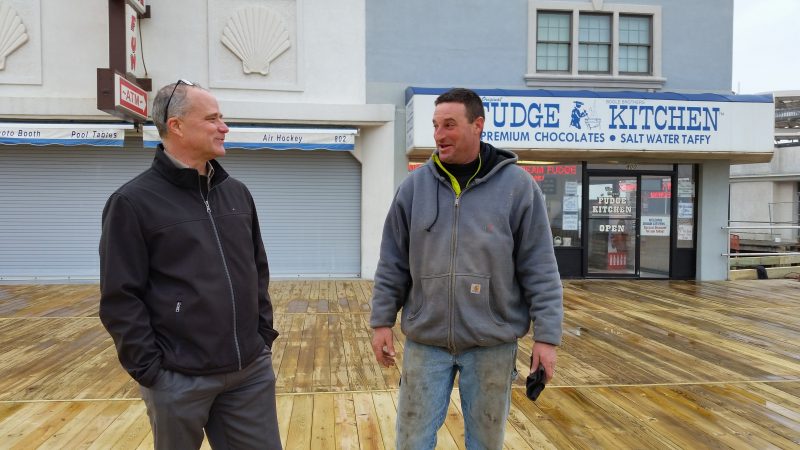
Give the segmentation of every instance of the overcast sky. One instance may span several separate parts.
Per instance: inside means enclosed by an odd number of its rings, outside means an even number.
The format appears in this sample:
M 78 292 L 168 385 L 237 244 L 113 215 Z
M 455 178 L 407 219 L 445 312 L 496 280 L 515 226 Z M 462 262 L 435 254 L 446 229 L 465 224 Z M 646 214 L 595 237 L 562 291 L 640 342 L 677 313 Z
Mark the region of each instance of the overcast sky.
M 800 90 L 800 0 L 734 0 L 734 27 L 732 88 L 735 92 L 745 94 L 791 90 Z

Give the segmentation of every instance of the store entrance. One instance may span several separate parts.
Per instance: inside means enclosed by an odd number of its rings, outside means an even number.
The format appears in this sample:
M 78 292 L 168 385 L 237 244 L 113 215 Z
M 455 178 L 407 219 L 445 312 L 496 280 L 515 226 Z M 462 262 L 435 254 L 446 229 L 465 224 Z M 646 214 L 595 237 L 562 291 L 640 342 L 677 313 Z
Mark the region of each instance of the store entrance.
M 586 249 L 584 273 L 590 277 L 652 278 L 670 278 L 672 188 L 672 174 L 644 174 L 633 171 L 623 171 L 616 173 L 601 172 L 588 174 L 588 208 L 584 248 Z

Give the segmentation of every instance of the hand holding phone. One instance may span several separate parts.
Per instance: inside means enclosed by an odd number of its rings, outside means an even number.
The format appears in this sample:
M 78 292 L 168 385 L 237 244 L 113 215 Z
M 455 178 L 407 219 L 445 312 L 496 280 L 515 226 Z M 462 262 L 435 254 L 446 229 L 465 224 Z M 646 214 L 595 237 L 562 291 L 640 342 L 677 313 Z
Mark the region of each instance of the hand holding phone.
M 535 401 L 544 389 L 546 384 L 545 382 L 546 376 L 544 366 L 541 365 L 533 372 L 529 374 L 526 380 L 526 395 L 530 400 Z

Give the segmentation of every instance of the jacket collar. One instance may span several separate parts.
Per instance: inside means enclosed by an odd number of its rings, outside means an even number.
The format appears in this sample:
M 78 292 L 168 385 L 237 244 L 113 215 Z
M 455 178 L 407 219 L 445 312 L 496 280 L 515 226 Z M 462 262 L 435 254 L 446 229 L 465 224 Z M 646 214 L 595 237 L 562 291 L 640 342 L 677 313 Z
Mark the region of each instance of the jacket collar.
M 471 184 L 472 185 L 482 182 L 497 172 L 503 167 L 507 165 L 516 164 L 518 160 L 517 155 L 510 151 L 497 148 L 485 142 L 481 141 L 481 145 L 480 156 L 484 159 L 485 163 Z M 445 176 L 440 173 L 432 157 L 425 164 L 432 172 L 434 176 L 447 183 Z M 433 153 L 438 156 L 438 149 Z
M 168 155 L 166 155 L 163 144 L 159 143 L 157 147 L 155 157 L 151 167 L 175 185 L 186 188 L 197 188 L 199 185 L 199 172 L 195 169 L 178 168 L 170 159 Z M 216 160 L 209 161 L 214 169 L 214 175 L 211 181 L 211 187 L 218 185 L 228 177 L 228 174 Z

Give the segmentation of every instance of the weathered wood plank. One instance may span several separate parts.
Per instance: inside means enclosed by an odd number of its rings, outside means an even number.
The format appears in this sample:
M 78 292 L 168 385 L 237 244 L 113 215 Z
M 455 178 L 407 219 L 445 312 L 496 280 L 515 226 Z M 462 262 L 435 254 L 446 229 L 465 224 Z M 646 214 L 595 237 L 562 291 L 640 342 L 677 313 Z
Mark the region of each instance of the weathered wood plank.
M 800 443 L 800 299 L 796 280 L 710 282 L 565 280 L 565 334 L 556 377 L 535 404 L 526 399 L 522 388 L 531 349 L 531 335 L 520 341 L 517 364 L 520 374 L 512 393 L 512 405 L 506 432 L 506 448 L 696 448 L 792 448 Z M 120 368 L 113 345 L 97 317 L 97 285 L 0 285 L 0 447 L 51 448 L 152 448 L 152 435 L 137 384 Z M 393 448 L 400 367 L 382 368 L 373 360 L 369 322 L 370 282 L 359 280 L 290 280 L 271 283 L 270 291 L 275 307 L 275 326 L 282 334 L 273 347 L 273 362 L 277 377 L 279 430 L 286 448 Z M 459 393 L 455 388 L 443 427 L 438 431 L 438 448 L 465 448 Z M 394 341 L 401 367 L 405 340 L 397 324 Z

